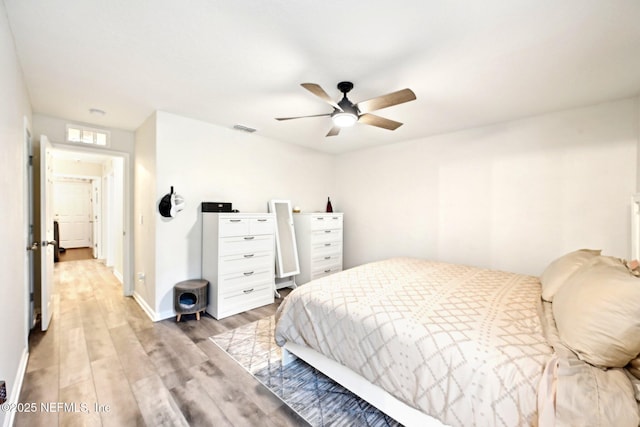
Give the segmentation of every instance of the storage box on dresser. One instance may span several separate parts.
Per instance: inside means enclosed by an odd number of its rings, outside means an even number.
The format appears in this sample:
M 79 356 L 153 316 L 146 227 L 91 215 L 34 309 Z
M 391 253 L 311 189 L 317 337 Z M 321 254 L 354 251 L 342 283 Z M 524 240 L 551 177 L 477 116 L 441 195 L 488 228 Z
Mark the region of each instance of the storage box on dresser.
M 273 214 L 266 213 L 254 214 L 224 213 L 202 212 L 202 278 L 210 281 L 207 312 L 217 319 L 222 318 L 274 302 L 274 250 L 275 246 L 274 235 L 275 218 Z
M 293 217 L 300 267 L 300 273 L 296 278 L 296 284 L 303 284 L 311 280 L 342 270 L 343 248 L 343 213 L 295 213 Z

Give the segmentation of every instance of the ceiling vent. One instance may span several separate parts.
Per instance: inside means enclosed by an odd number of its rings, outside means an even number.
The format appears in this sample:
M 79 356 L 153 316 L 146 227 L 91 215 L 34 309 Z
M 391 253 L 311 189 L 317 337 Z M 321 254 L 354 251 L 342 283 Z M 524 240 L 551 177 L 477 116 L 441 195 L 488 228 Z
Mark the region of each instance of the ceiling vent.
M 237 124 L 232 127 L 237 130 L 242 131 L 249 133 L 252 133 L 256 131 L 256 129 L 245 126 L 243 125 Z

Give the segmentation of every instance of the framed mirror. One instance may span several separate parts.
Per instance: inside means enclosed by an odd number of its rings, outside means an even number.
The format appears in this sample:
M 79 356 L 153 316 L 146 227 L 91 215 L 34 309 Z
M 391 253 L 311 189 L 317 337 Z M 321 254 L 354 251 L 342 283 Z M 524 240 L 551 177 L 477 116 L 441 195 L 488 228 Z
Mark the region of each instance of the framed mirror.
M 294 276 L 300 272 L 298 255 L 292 215 L 291 202 L 288 200 L 271 200 L 269 203 L 269 212 L 275 213 L 276 221 L 275 233 L 276 247 L 276 278 L 284 278 Z

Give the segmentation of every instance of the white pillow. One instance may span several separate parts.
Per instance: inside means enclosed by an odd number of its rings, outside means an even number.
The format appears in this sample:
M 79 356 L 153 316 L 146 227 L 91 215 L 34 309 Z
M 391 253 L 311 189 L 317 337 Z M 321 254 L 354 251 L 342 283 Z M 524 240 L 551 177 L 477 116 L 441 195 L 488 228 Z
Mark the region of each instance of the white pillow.
M 593 365 L 601 367 L 624 367 L 640 353 L 640 279 L 631 274 L 621 259 L 600 256 L 592 259 L 571 276 L 555 295 L 552 308 L 560 339 L 577 354 L 579 358 Z
M 545 270 L 540 277 L 542 288 L 542 299 L 552 303 L 554 296 L 560 287 L 565 283 L 567 279 L 583 265 L 593 258 L 601 254 L 601 250 L 581 249 L 567 254 L 553 261 Z
M 639 354 L 636 358 L 632 359 L 626 367 L 626 368 L 632 375 L 638 379 L 640 379 L 640 356 Z

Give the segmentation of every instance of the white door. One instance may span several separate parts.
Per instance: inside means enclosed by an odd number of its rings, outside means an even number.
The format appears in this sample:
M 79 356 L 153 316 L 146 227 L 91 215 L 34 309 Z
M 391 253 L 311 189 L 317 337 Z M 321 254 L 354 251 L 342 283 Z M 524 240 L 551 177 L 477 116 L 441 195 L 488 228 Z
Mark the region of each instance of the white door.
M 41 267 L 41 330 L 47 331 L 53 312 L 53 300 L 54 282 L 53 278 L 54 260 L 54 245 L 55 245 L 53 228 L 54 224 L 52 211 L 52 173 L 51 144 L 46 136 L 42 135 L 40 143 L 40 215 Z
M 55 208 L 55 213 L 54 218 L 58 221 L 59 227 L 59 245 L 63 248 L 71 248 L 92 247 L 92 235 L 91 206 L 92 186 L 89 181 L 61 181 L 59 180 L 54 182 L 54 192 L 53 201 Z
M 26 166 L 27 170 L 26 178 L 27 192 L 28 190 L 27 207 L 28 223 L 26 232 L 27 236 L 28 267 L 29 273 L 29 292 L 28 297 L 29 311 L 28 326 L 27 330 L 31 330 L 35 326 L 37 321 L 34 298 L 36 274 L 36 256 L 39 256 L 40 236 L 36 236 L 34 228 L 35 224 L 34 205 L 34 187 L 33 146 L 30 132 L 26 129 L 25 134 L 25 150 L 27 162 Z

